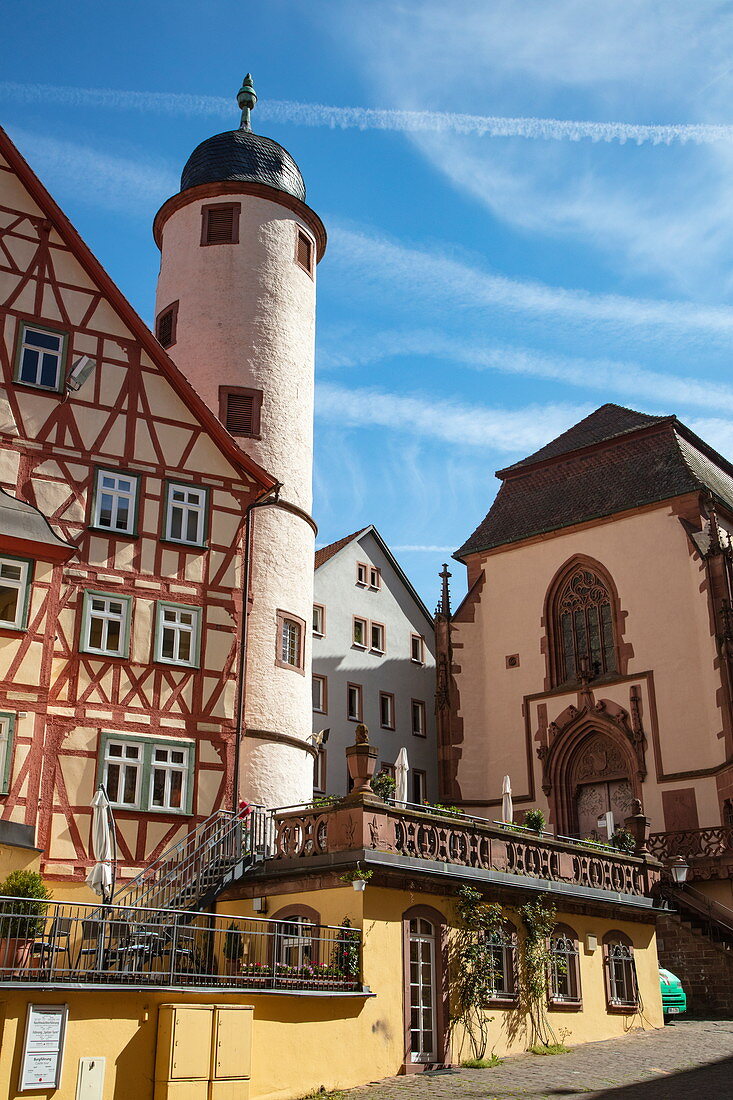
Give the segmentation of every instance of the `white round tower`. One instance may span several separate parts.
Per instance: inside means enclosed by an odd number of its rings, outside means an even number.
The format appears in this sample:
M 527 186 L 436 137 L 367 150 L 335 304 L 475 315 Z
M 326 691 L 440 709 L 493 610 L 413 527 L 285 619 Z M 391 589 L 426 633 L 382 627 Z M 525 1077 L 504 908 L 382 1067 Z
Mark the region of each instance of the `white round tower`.
M 325 250 L 326 234 L 320 219 L 305 203 L 305 187 L 298 166 L 280 144 L 251 132 L 249 117 L 257 99 L 248 74 L 238 96 L 243 118 L 239 129 L 214 136 L 195 148 L 183 171 L 180 192 L 165 203 L 154 220 L 154 235 L 162 254 L 156 299 L 156 334 L 178 366 L 248 454 L 282 483 L 279 504 L 254 510 L 246 668 L 245 729 L 240 758 L 240 792 L 247 799 L 271 806 L 299 803 L 312 797 L 313 758 L 306 746 L 312 721 L 311 642 L 315 526 L 311 518 L 316 265 Z

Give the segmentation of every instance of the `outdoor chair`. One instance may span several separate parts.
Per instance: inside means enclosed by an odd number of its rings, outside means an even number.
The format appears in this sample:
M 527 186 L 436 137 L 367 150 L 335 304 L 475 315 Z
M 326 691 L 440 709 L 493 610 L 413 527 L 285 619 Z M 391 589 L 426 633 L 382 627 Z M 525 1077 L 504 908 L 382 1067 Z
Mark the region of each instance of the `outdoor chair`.
M 35 970 L 35 961 L 38 956 L 38 969 L 47 969 L 52 972 L 55 967 L 57 958 L 61 954 L 66 954 L 68 969 L 72 970 L 71 957 L 71 942 L 72 918 L 55 916 L 52 921 L 48 935 L 44 933 L 34 939 L 31 949 L 31 968 Z

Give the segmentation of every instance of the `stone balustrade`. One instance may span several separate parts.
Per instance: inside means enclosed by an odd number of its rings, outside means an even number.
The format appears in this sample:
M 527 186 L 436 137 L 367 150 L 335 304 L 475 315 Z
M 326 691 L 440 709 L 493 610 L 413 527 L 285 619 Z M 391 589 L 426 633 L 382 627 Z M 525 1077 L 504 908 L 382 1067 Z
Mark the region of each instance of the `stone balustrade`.
M 330 806 L 305 807 L 276 812 L 274 860 L 297 861 L 339 853 L 371 851 L 389 853 L 450 866 L 460 866 L 614 892 L 640 897 L 649 895 L 661 872 L 656 860 L 554 838 L 457 815 L 392 806 L 370 796 L 340 801 Z

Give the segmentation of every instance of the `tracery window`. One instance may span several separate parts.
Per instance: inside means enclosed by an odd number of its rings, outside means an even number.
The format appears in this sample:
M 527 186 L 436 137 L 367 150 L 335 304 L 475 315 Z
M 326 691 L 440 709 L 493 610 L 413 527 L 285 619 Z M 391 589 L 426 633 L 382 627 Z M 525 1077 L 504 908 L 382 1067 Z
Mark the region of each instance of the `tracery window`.
M 579 956 L 578 941 L 573 930 L 565 925 L 557 925 L 550 936 L 550 964 L 549 969 L 550 987 L 549 991 L 551 1003 L 571 1006 L 580 1004 Z
M 513 925 L 507 921 L 503 927 L 486 935 L 486 942 L 491 953 L 490 995 L 492 1000 L 500 1000 L 513 999 L 517 996 L 517 933 Z
M 616 651 L 610 593 L 607 586 L 596 572 L 580 564 L 565 580 L 556 597 L 554 607 L 555 654 L 556 680 L 558 684 L 575 681 L 585 672 L 591 676 L 617 671 Z
M 638 988 L 633 945 L 629 939 L 622 932 L 608 932 L 604 939 L 604 949 L 606 972 L 607 1006 L 611 1010 L 625 1010 L 638 1007 Z

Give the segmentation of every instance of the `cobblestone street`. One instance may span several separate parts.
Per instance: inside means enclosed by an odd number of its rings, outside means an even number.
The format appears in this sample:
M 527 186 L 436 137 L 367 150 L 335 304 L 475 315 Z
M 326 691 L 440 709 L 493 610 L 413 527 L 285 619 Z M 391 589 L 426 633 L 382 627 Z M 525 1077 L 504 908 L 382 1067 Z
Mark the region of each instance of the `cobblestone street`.
M 588 1100 L 667 1100 L 693 1096 L 698 1100 L 721 1100 L 733 1097 L 733 1021 L 693 1020 L 674 1023 L 659 1031 L 635 1032 L 623 1038 L 579 1046 L 569 1054 L 546 1057 L 519 1055 L 505 1059 L 501 1066 L 482 1070 L 461 1069 L 391 1079 L 337 1095 L 345 1100 L 524 1100 L 553 1100 L 560 1097 L 582 1097 Z

